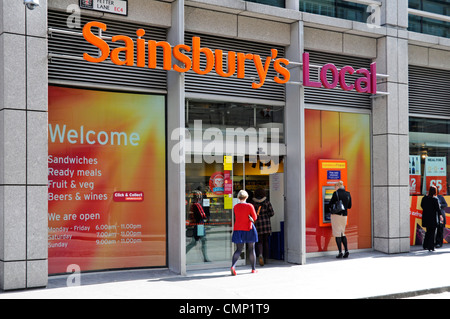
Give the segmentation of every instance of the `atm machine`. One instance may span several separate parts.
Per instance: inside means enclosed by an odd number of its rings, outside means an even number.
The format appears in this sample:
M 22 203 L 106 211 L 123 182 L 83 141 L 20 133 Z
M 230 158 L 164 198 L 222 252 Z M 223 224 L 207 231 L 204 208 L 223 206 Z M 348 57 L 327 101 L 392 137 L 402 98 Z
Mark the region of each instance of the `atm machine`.
M 319 199 L 319 225 L 322 227 L 331 227 L 331 215 L 329 207 L 329 203 L 335 190 L 334 186 L 338 181 L 342 180 L 344 184 L 347 188 L 347 160 L 330 160 L 322 159 L 318 161 Z
M 329 204 L 332 197 L 332 195 L 335 190 L 334 186 L 322 186 L 322 198 L 323 196 L 322 204 L 322 208 L 323 214 L 321 214 L 323 224 L 329 224 L 331 221 L 331 214 Z

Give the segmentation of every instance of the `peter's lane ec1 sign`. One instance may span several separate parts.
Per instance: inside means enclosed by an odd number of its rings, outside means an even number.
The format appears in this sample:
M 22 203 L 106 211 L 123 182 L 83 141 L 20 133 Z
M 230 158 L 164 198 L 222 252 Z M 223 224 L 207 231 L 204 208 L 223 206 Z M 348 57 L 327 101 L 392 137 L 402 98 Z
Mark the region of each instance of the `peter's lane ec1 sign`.
M 171 70 L 182 73 L 192 71 L 201 75 L 207 74 L 214 70 L 217 75 L 223 77 L 230 77 L 235 76 L 241 79 L 245 78 L 246 61 L 252 61 L 258 74 L 258 80 L 252 83 L 252 88 L 257 89 L 263 86 L 267 78 L 269 69 L 272 68 L 278 74 L 271 79 L 278 84 L 286 84 L 290 79 L 290 71 L 288 70 L 289 60 L 284 58 L 278 58 L 278 50 L 272 48 L 271 55 L 264 58 L 257 54 L 229 51 L 225 54 L 222 50 L 213 50 L 202 46 L 200 37 L 192 37 L 192 46 L 181 44 L 172 47 L 168 42 L 142 39 L 146 32 L 142 29 L 136 30 L 137 40 L 124 35 L 117 35 L 112 37 L 112 43 L 123 42 L 123 46 L 112 49 L 106 41 L 93 33 L 92 28 L 96 28 L 107 31 L 107 24 L 94 21 L 86 24 L 83 29 L 83 35 L 86 41 L 99 49 L 100 55 L 96 58 L 84 52 L 83 59 L 92 63 L 100 63 L 110 58 L 111 62 L 117 65 L 123 65 L 154 69 L 157 68 L 157 48 L 162 49 L 163 55 L 162 69 L 170 71 Z M 372 63 L 369 70 L 363 68 L 355 70 L 352 66 L 345 66 L 339 70 L 334 64 L 329 63 L 320 68 L 320 83 L 310 79 L 309 53 L 303 53 L 303 85 L 311 87 L 323 87 L 329 89 L 335 88 L 339 84 L 342 89 L 346 91 L 355 90 L 362 93 L 377 94 L 376 63 Z M 360 75 L 353 83 L 349 83 L 347 75 Z M 206 59 L 206 63 L 200 63 L 201 54 Z M 331 71 L 331 81 L 326 77 Z M 226 55 L 226 67 L 222 60 Z

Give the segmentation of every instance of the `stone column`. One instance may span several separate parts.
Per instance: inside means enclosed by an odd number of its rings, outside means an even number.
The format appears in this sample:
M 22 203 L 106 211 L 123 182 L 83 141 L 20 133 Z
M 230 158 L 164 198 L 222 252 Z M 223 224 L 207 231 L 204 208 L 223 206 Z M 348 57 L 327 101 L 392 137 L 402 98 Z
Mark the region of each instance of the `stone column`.
M 285 209 L 285 235 L 286 255 L 285 260 L 291 263 L 302 264 L 306 263 L 306 259 L 305 198 L 305 178 L 304 129 L 305 125 L 304 112 L 304 91 L 303 87 L 295 84 L 286 84 L 285 132 L 287 149 L 285 184 L 285 192 L 286 196 Z M 301 62 L 303 49 L 303 22 L 291 23 L 291 45 L 287 47 L 286 54 L 287 59 L 293 62 Z M 291 69 L 291 82 L 301 82 L 301 67 L 297 66 Z
M 386 36 L 377 40 L 377 72 L 390 75 L 388 79 L 378 86 L 379 90 L 389 92 L 388 96 L 375 98 L 373 104 L 373 213 L 374 249 L 387 253 L 398 253 L 410 251 L 409 208 L 409 181 L 408 168 L 409 146 L 408 91 L 408 40 L 402 36 L 407 25 L 407 0 L 391 1 L 387 0 L 382 2 L 381 19 L 382 26 L 386 28 Z
M 185 127 L 185 112 L 184 73 L 168 71 L 167 120 L 167 136 L 168 140 L 167 159 L 167 189 L 170 194 L 168 194 L 167 208 L 168 212 L 168 240 L 169 254 L 168 258 L 169 268 L 176 273 L 184 275 L 186 271 L 185 203 L 185 151 L 183 146 L 184 141 L 180 134 Z M 184 0 L 177 0 L 172 3 L 172 24 L 168 34 L 168 42 L 173 46 L 184 43 Z M 172 152 L 177 145 L 182 147 L 180 152 Z M 176 140 L 171 139 L 173 133 L 178 131 L 175 135 Z
M 48 110 L 47 49 L 47 0 L 40 0 L 41 6 L 32 11 L 27 9 L 21 1 L 0 0 L 0 73 L 0 148 L 0 289 L 7 290 L 47 286 L 48 270 L 47 262 L 48 254 L 47 246 L 48 236 L 47 168 L 48 142 L 47 136 Z

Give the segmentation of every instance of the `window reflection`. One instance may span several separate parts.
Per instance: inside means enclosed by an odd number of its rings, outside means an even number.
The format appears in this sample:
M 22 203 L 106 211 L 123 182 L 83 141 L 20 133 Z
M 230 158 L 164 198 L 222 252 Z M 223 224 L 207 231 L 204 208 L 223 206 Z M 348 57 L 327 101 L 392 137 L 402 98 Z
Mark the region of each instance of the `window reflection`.
M 450 148 L 450 121 L 441 119 L 430 119 L 410 118 L 409 130 L 410 146 L 409 155 L 410 153 L 409 174 L 416 177 L 410 177 L 410 192 L 412 195 L 425 194 L 431 183 L 439 188 L 440 194 L 448 194 L 450 190 L 448 189 L 447 176 L 449 170 Z M 416 187 L 411 189 L 412 185 Z
M 278 135 L 278 140 L 280 143 L 284 142 L 284 129 L 283 125 L 284 117 L 284 106 L 274 106 L 251 104 L 246 103 L 214 102 L 188 100 L 186 103 L 186 126 L 192 135 L 195 127 L 196 121 L 201 121 L 201 129 L 204 131 L 209 128 L 217 128 L 225 135 L 227 128 L 240 128 L 244 130 L 251 128 L 255 128 L 259 134 L 259 129 L 267 129 L 268 141 L 270 141 L 271 135 L 270 129 L 277 129 Z M 199 126 L 200 122 L 197 122 L 197 126 Z
M 280 7 L 284 8 L 285 6 L 285 0 L 246 0 L 249 2 L 253 2 L 257 3 L 270 5 L 278 7 Z
M 300 11 L 318 14 L 333 17 L 355 21 L 366 22 L 369 16 L 369 12 L 367 12 L 367 5 L 358 4 L 342 0 L 300 0 Z
M 448 22 L 422 17 L 411 15 L 409 15 L 409 21 L 408 30 L 422 33 L 444 37 L 450 37 L 450 23 Z M 443 0 L 409 0 L 409 8 L 415 9 L 446 16 L 450 16 L 450 2 Z
M 424 195 L 426 195 L 430 186 L 436 186 L 439 196 L 443 197 L 447 203 L 450 203 L 450 190 L 448 184 L 448 177 L 450 153 L 450 121 L 442 119 L 427 119 L 410 117 L 409 124 L 409 179 L 410 201 L 410 245 L 422 245 L 424 240 L 425 230 L 422 226 L 422 214 L 421 201 Z M 450 242 L 450 230 L 447 223 L 441 226 L 440 235 L 443 244 Z M 442 207 L 449 219 L 450 209 L 447 207 Z

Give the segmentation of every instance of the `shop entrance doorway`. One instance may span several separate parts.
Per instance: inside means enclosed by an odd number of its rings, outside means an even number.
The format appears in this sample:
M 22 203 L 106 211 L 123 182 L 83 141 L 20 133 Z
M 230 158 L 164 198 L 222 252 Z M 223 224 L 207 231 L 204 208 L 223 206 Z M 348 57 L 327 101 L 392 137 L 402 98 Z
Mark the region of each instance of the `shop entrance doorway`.
M 274 208 L 275 214 L 271 219 L 271 226 L 272 230 L 270 258 L 283 259 L 282 240 L 282 228 L 284 217 L 284 174 L 283 157 L 263 164 L 259 159 L 253 161 L 247 156 L 239 158 L 234 156 L 231 163 L 186 163 L 186 262 L 189 268 L 205 267 L 205 264 L 215 266 L 222 264 L 229 265 L 235 248 L 231 240 L 234 220 L 233 215 L 233 206 L 238 203 L 237 194 L 242 188 L 250 194 L 247 202 L 252 203 L 255 191 L 261 189 Z M 199 204 L 205 216 L 204 220 L 199 220 L 198 211 Z M 241 257 L 240 264 L 246 263 L 245 252 Z
M 186 100 L 186 124 L 185 145 L 186 199 L 185 203 L 186 233 L 186 262 L 188 269 L 225 266 L 230 266 L 232 255 L 235 249 L 231 241 L 234 221 L 233 214 L 233 206 L 238 203 L 237 194 L 241 189 L 247 190 L 251 197 L 257 188 L 263 188 L 274 207 L 275 215 L 271 220 L 273 232 L 281 233 L 280 222 L 284 221 L 284 178 L 283 157 L 286 153 L 284 141 L 284 103 L 274 103 L 266 101 L 262 104 L 199 100 Z M 194 209 L 200 206 L 206 216 L 204 220 L 195 217 Z M 201 237 L 194 233 L 200 229 Z M 245 257 L 238 262 L 245 263 Z

